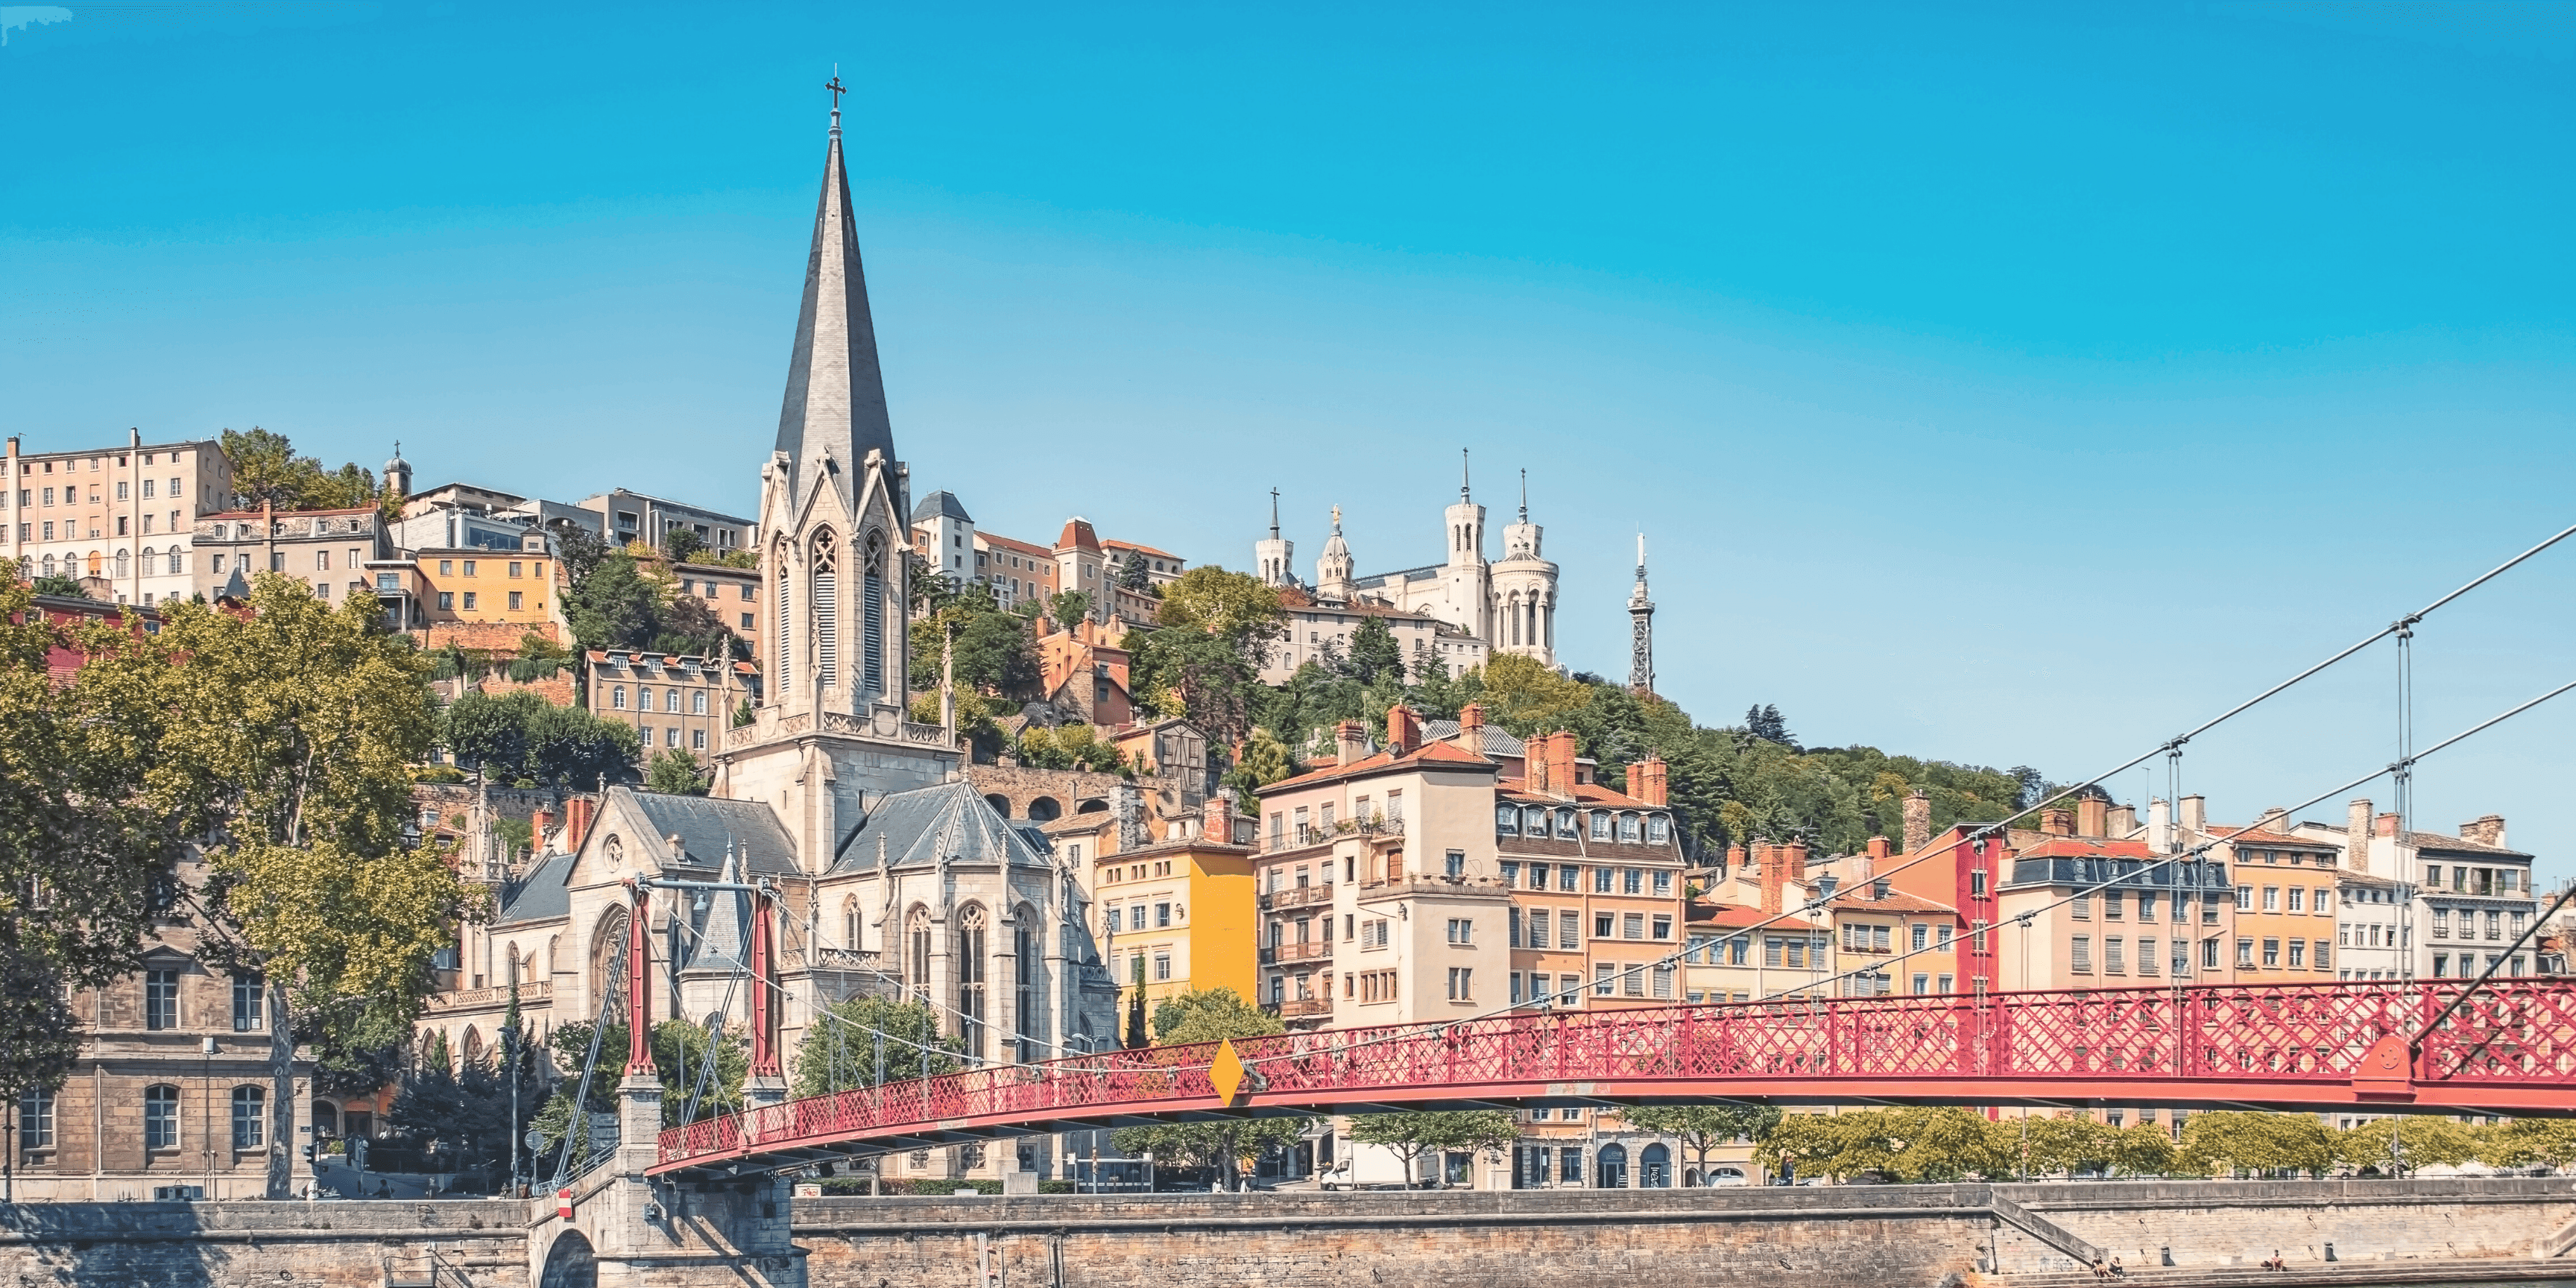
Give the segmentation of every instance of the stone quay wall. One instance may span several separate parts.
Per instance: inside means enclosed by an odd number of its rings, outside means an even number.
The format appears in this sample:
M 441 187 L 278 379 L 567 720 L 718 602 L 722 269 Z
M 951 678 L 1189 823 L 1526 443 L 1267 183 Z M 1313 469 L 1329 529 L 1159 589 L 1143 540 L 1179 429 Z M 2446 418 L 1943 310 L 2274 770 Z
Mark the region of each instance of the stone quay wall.
M 16 1287 L 112 1285 L 130 1288 L 381 1288 L 390 1278 L 426 1280 L 432 1257 L 446 1270 L 442 1286 L 471 1281 L 478 1288 L 528 1288 L 527 1203 L 506 1201 L 340 1202 L 82 1203 L 0 1205 L 0 1283 Z
M 2131 1266 L 2195 1268 L 2252 1267 L 2276 1252 L 2294 1268 L 2350 1263 L 2521 1257 L 2551 1251 L 2550 1237 L 2576 1222 L 2576 1179 L 2454 1179 L 2394 1181 L 2239 1182 L 2179 1181 L 1997 1186 L 1994 1192 Z M 2007 1225 L 1998 1232 L 1998 1263 L 2006 1274 L 2077 1269 L 2072 1259 Z

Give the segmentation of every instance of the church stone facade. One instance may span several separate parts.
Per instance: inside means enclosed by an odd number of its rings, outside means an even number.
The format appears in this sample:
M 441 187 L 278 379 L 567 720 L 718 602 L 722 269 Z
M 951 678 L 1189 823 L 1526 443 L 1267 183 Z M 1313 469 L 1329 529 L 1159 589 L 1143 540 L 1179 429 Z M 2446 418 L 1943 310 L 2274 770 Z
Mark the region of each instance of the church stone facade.
M 787 1067 L 829 1003 L 862 994 L 927 1002 L 973 1063 L 1039 1060 L 1116 1046 L 1115 989 L 1097 953 L 1080 884 L 1035 826 L 1004 819 L 961 774 L 963 750 L 952 729 L 912 722 L 903 705 L 908 667 L 909 479 L 891 432 L 835 112 L 778 437 L 761 473 L 764 681 L 751 723 L 724 731 L 708 798 L 610 788 L 594 822 L 568 824 L 527 871 L 501 888 L 496 918 L 464 930 L 463 957 L 493 962 L 480 996 L 443 999 L 424 1023 L 450 1031 L 450 1050 L 489 1045 L 514 981 L 525 1013 L 540 1028 L 612 1013 L 636 878 L 767 882 L 779 892 Z M 658 1003 L 699 1024 L 720 1012 L 736 1034 L 747 1019 L 745 896 L 661 891 L 650 898 Z M 967 1148 L 897 1161 L 890 1175 L 952 1176 L 1055 1170 L 1053 1152 L 1025 1142 L 1016 1152 Z

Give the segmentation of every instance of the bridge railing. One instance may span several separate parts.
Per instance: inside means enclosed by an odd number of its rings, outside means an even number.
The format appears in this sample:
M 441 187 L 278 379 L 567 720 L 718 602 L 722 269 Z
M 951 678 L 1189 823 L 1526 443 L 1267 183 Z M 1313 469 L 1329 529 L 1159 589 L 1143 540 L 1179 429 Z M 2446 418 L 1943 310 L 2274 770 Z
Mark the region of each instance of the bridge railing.
M 2386 1034 L 2421 1035 L 2418 1080 L 2503 1084 L 2576 1080 L 2576 980 L 2513 980 L 2488 985 L 2437 1028 L 2426 1027 L 2466 986 L 2466 980 L 2302 985 L 2235 985 L 1711 1003 L 1644 1009 L 1521 1013 L 1448 1023 L 1289 1033 L 1235 1042 L 1237 1054 L 1258 1076 L 1256 1096 L 1272 1104 L 1325 1103 L 1377 1088 L 1417 1100 L 1425 1087 L 1522 1088 L 1539 1095 L 1548 1084 L 1813 1080 L 2198 1079 L 2300 1084 L 2350 1081 L 2366 1052 Z M 667 1130 L 660 1141 L 664 1165 L 766 1152 L 799 1143 L 840 1142 L 998 1123 L 1212 1108 L 1212 1043 L 1106 1052 L 1031 1065 L 994 1066 L 785 1102 Z

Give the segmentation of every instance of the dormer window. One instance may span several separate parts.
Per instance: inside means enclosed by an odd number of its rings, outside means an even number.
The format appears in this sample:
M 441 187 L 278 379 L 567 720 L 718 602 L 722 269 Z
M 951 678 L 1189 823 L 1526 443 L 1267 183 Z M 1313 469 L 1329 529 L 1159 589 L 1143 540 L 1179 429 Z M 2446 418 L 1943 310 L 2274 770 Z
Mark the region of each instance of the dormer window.
M 1590 831 L 1591 839 L 1608 841 L 1611 835 L 1611 815 L 1604 811 L 1595 810 L 1591 812 L 1590 818 L 1591 824 Z
M 1516 835 L 1518 831 L 1519 810 L 1516 806 L 1506 803 L 1497 806 L 1495 819 L 1497 834 L 1502 835 Z
M 1618 839 L 1623 842 L 1637 842 L 1640 838 L 1640 817 L 1634 813 L 1621 813 L 1618 820 Z

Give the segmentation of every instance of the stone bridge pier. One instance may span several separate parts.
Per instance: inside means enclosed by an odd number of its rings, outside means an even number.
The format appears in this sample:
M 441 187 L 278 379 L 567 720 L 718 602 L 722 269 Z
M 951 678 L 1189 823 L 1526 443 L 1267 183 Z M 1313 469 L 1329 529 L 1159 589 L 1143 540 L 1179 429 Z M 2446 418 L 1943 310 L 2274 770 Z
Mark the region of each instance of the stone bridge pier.
M 791 1180 L 774 1174 L 751 1174 L 737 1179 L 674 1181 L 645 1175 L 655 1161 L 664 1088 L 650 1071 L 628 1074 L 620 1085 L 619 1147 L 614 1161 L 588 1174 L 532 1224 L 528 1242 L 529 1284 L 547 1288 L 807 1288 L 806 1254 L 792 1243 L 790 1221 Z M 775 1102 L 784 1088 L 761 1079 L 745 1089 L 752 1103 Z

